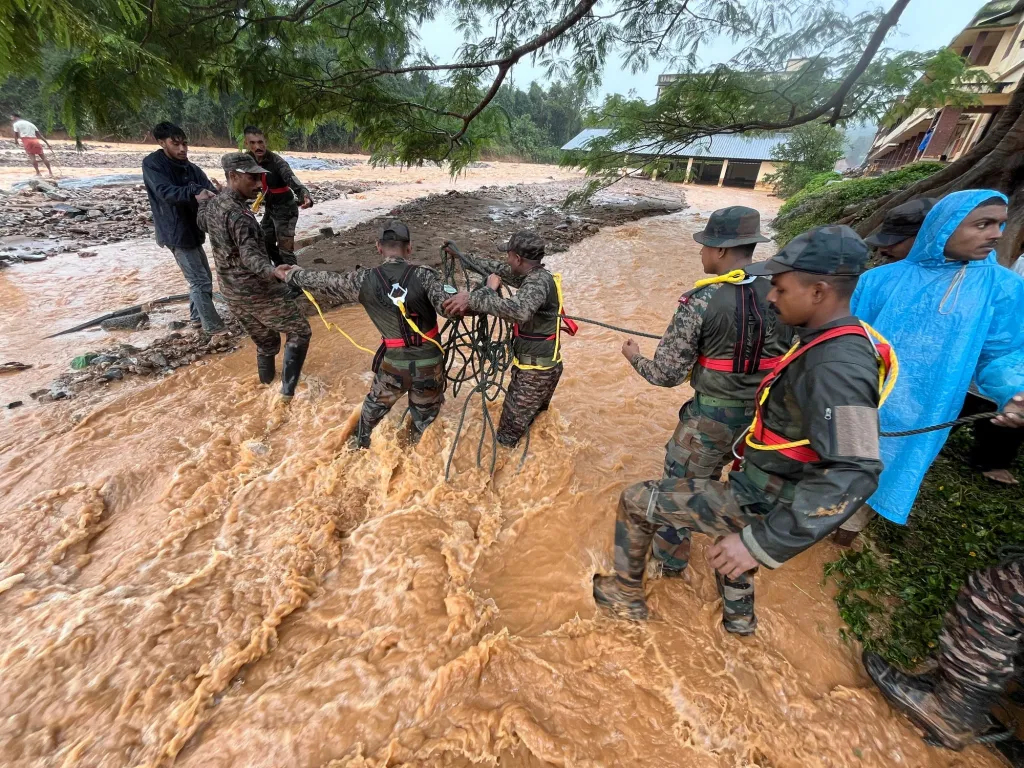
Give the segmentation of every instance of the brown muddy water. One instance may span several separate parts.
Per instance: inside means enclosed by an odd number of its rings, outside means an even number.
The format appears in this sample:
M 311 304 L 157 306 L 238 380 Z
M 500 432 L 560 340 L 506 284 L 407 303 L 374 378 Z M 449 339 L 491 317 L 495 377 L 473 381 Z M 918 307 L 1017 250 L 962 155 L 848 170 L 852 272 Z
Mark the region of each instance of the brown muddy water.
M 355 454 L 343 448 L 370 380 L 367 356 L 317 323 L 303 383 L 289 408 L 256 381 L 253 346 L 157 381 L 129 382 L 100 397 L 10 412 L 0 423 L 0 714 L 0 764 L 12 766 L 310 766 L 699 766 L 993 766 L 998 761 L 979 747 L 958 755 L 925 746 L 914 729 L 890 711 L 859 667 L 858 649 L 845 645 L 821 567 L 834 552 L 824 545 L 758 578 L 759 633 L 748 641 L 726 635 L 720 626 L 721 606 L 697 536 L 690 583 L 657 581 L 648 586 L 656 619 L 639 627 L 597 613 L 591 595 L 591 575 L 610 569 L 615 500 L 625 484 L 660 474 L 664 447 L 687 391 L 653 389 L 635 375 L 618 352 L 621 335 L 589 326 L 565 345 L 566 372 L 552 407 L 534 426 L 528 462 L 517 475 L 518 454 L 502 454 L 494 479 L 474 467 L 475 441 L 461 442 L 453 481 L 444 483 L 444 463 L 461 402 L 449 402 L 420 445 L 404 454 L 396 438 L 399 409 L 380 427 L 370 452 Z M 691 211 L 605 230 L 549 260 L 564 275 L 570 312 L 658 333 L 700 270 L 691 233 L 703 224 Z M 360 308 L 342 308 L 329 315 L 359 341 L 373 347 L 374 331 Z

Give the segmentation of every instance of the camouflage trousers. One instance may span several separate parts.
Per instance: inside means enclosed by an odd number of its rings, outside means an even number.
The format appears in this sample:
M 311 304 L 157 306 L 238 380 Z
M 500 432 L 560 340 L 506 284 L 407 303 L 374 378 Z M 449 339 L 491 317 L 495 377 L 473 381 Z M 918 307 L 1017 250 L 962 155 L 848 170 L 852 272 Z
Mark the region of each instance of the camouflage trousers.
M 724 483 L 708 479 L 684 478 L 669 478 L 634 484 L 621 494 L 615 529 L 615 568 L 618 581 L 628 589 L 642 588 L 647 558 L 656 532 L 663 527 L 671 528 L 688 541 L 694 531 L 717 537 L 738 532 L 770 511 L 770 505 L 742 505 Z M 723 601 L 723 623 L 728 631 L 740 634 L 752 634 L 757 623 L 754 611 L 754 569 L 734 579 L 716 573 L 716 582 Z
M 294 300 L 283 297 L 276 297 L 268 299 L 249 297 L 244 300 L 228 299 L 227 303 L 231 313 L 254 342 L 260 355 L 276 356 L 281 346 L 280 334 L 285 334 L 287 342 L 308 344 L 312 334 L 310 326 L 304 315 Z
M 703 395 L 698 394 L 680 409 L 678 426 L 666 447 L 664 478 L 719 479 L 726 465 L 733 460 L 732 447 L 751 424 L 754 413 L 753 404 L 738 406 L 712 405 Z M 659 562 L 667 575 L 676 575 L 684 569 L 689 559 L 690 545 L 689 530 L 679 531 L 669 526 L 662 526 L 656 533 L 652 546 L 652 556 Z
M 1002 692 L 1014 677 L 1014 661 L 1024 649 L 1024 560 L 1019 560 L 970 573 L 959 593 L 954 607 L 946 616 L 940 639 L 939 669 L 952 684 L 950 689 L 954 694 L 962 689 Z
M 299 210 L 297 202 L 293 200 L 287 203 L 265 206 L 261 224 L 269 257 L 275 266 L 286 264 L 293 265 L 297 263 L 293 250 L 280 249 L 280 239 L 294 239 Z M 289 247 L 294 248 L 294 243 Z
M 544 370 L 524 370 L 513 366 L 509 385 L 502 410 L 497 437 L 498 442 L 507 447 L 514 447 L 526 432 L 540 412 L 547 410 L 563 371 L 563 366 L 560 362 L 555 367 Z
M 439 359 L 412 362 L 395 364 L 385 358 L 377 371 L 370 391 L 363 403 L 358 429 L 357 438 L 361 447 L 369 447 L 371 432 L 390 411 L 403 394 L 408 393 L 409 405 L 412 421 L 409 436 L 411 441 L 416 442 L 424 431 L 436 418 L 444 401 L 445 377 L 443 362 Z

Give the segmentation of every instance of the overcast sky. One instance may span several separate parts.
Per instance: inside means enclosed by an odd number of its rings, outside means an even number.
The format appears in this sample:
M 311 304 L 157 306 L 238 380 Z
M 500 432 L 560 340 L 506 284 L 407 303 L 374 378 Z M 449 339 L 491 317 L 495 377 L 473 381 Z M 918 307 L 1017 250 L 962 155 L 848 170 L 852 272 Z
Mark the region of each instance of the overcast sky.
M 886 40 L 886 46 L 898 49 L 929 50 L 948 44 L 982 5 L 982 0 L 912 0 L 902 15 L 899 26 Z M 646 73 L 635 75 L 623 68 L 619 60 L 612 60 L 606 65 L 601 89 L 597 97 L 598 102 L 608 93 L 627 93 L 632 89 L 642 98 L 653 99 L 656 93 L 656 76 L 664 70 L 664 66 L 656 67 Z M 450 21 L 445 19 L 438 19 L 425 25 L 421 31 L 421 40 L 424 46 L 437 61 L 451 61 L 459 44 Z M 544 83 L 544 72 L 528 62 L 522 62 L 513 69 L 512 78 L 519 87 L 526 88 L 533 79 Z M 727 61 L 734 52 L 731 42 L 726 40 L 705 49 L 701 55 L 704 66 Z M 849 13 L 857 13 L 876 7 L 880 4 L 869 0 L 847 0 L 845 5 Z M 891 2 L 881 3 L 886 8 L 891 7 Z

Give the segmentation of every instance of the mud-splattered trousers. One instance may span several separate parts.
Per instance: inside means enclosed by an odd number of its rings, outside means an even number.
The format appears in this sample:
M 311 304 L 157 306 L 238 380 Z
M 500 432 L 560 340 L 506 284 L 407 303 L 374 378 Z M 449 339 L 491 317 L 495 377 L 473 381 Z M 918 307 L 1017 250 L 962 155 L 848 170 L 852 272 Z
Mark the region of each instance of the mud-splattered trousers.
M 408 393 L 409 409 L 412 419 L 410 438 L 417 441 L 424 431 L 437 417 L 444 401 L 445 375 L 442 359 L 438 357 L 434 360 L 393 362 L 386 359 L 382 360 L 370 390 L 363 403 L 357 434 L 360 446 L 369 447 L 371 432 L 391 410 L 403 394 Z
M 514 447 L 526 432 L 539 413 L 547 410 L 563 371 L 563 365 L 560 363 L 552 368 L 541 370 L 523 370 L 513 366 L 509 385 L 501 414 L 497 436 L 498 442 L 507 447 Z

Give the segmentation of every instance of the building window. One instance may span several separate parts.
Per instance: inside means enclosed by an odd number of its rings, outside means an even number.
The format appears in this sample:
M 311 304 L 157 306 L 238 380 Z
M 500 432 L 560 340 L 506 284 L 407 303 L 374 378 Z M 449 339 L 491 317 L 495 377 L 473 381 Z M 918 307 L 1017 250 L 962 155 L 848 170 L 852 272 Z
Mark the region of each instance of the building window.
M 1005 59 L 1009 54 L 1013 46 L 1013 42 L 1017 39 L 1021 32 L 1022 28 L 1024 28 L 1024 20 L 1016 26 L 1011 35 L 1006 48 L 1001 59 Z M 1024 39 L 1020 43 L 1021 47 L 1024 47 Z
M 982 67 L 990 65 L 994 56 L 997 46 L 993 45 L 986 45 L 981 50 L 977 58 L 973 63 L 976 66 Z

